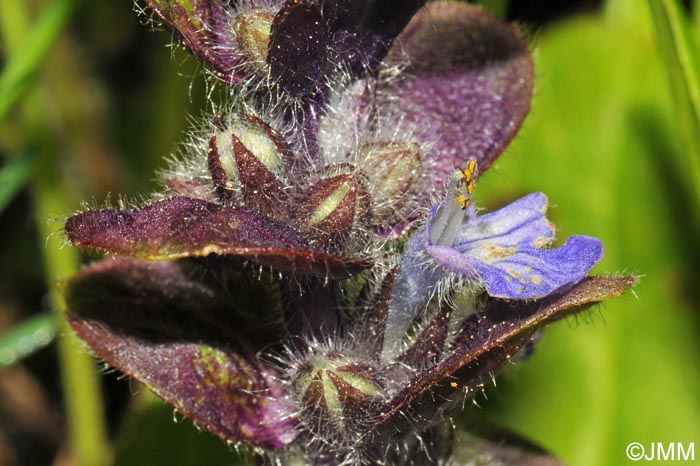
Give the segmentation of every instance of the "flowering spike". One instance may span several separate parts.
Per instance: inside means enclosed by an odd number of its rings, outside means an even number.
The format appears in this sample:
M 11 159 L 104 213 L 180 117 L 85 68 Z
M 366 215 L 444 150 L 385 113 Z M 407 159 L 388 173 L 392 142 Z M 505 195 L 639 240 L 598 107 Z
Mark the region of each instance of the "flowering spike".
M 547 199 L 535 192 L 491 214 L 479 216 L 472 200 L 478 167 L 484 171 L 517 132 L 529 108 L 533 73 L 528 46 L 519 30 L 460 1 L 431 2 L 419 12 L 425 0 L 144 0 L 226 84 L 235 84 L 233 107 L 212 119 L 217 130 L 192 140 L 193 154 L 178 159 L 163 179 L 178 196 L 154 201 L 140 208 L 88 211 L 69 218 L 64 229 L 73 244 L 139 259 L 109 258 L 78 273 L 67 285 L 68 320 L 75 330 L 103 360 L 140 380 L 190 418 L 228 441 L 248 444 L 275 464 L 424 466 L 462 461 L 450 455 L 455 433 L 445 421 L 456 401 L 475 395 L 545 324 L 622 293 L 636 282 L 632 277 L 585 277 L 602 255 L 602 246 L 596 238 L 573 236 L 563 246 L 549 250 L 555 231 L 545 217 Z M 451 175 L 445 200 L 426 210 L 437 188 Z M 244 115 L 248 108 L 263 112 L 269 120 Z M 283 135 L 275 132 L 266 121 L 278 121 L 284 128 Z

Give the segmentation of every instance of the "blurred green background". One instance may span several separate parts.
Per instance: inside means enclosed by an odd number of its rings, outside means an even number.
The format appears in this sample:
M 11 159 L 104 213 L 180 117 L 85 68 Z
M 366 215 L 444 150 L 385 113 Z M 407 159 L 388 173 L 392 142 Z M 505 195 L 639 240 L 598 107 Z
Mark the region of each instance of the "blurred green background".
M 485 422 L 503 426 L 538 443 L 572 465 L 626 465 L 625 447 L 631 442 L 693 442 L 700 465 L 700 249 L 700 90 L 698 76 L 700 37 L 700 2 L 682 5 L 663 0 L 625 0 L 561 2 L 496 0 L 483 2 L 497 14 L 520 22 L 530 33 L 538 76 L 531 115 L 505 155 L 480 179 L 475 202 L 492 209 L 530 191 L 544 191 L 551 200 L 550 217 L 559 228 L 559 239 L 577 232 L 602 238 L 607 254 L 594 273 L 633 273 L 643 278 L 632 294 L 550 327 L 532 357 L 505 370 L 494 387 L 467 408 L 462 423 Z M 96 377 L 98 367 L 62 324 L 56 284 L 77 270 L 83 258 L 62 240 L 60 220 L 84 204 L 100 205 L 109 194 L 136 197 L 154 188 L 154 173 L 181 138 L 190 116 L 200 113 L 207 90 L 196 61 L 172 44 L 169 32 L 152 32 L 129 0 L 0 0 L 0 349 L 0 465 L 185 465 L 233 465 L 240 457 L 212 435 L 198 431 L 138 387 L 109 372 Z

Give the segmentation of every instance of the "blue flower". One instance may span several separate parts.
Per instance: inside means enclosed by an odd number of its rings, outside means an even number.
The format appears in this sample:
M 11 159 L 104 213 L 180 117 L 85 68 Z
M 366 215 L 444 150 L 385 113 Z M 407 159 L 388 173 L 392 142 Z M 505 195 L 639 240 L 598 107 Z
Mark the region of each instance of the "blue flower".
M 410 239 L 402 256 L 401 268 L 393 286 L 388 318 L 385 351 L 389 351 L 415 318 L 427 305 L 433 295 L 457 283 L 466 281 L 476 293 L 484 291 L 491 297 L 516 300 L 528 300 L 541 299 L 564 287 L 579 283 L 603 256 L 603 245 L 597 238 L 574 235 L 558 248 L 548 248 L 554 239 L 555 229 L 546 217 L 548 201 L 543 193 L 532 193 L 494 212 L 479 216 L 471 200 L 473 185 L 474 163 L 470 161 L 470 168 L 453 173 L 446 199 L 432 208 L 425 224 Z

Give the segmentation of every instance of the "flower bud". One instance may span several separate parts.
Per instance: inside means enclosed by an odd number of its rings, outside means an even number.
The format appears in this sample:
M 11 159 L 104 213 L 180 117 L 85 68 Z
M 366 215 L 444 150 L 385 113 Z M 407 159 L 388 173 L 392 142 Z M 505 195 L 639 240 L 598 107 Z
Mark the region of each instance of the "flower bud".
M 421 174 L 421 166 L 418 144 L 411 142 L 385 142 L 364 145 L 360 150 L 359 157 L 361 168 L 370 180 L 369 189 L 373 202 L 372 220 L 374 224 L 385 224 L 402 206 L 401 202 L 416 184 Z
M 252 68 L 256 71 L 262 74 L 267 74 L 267 62 L 268 50 L 271 32 L 271 28 L 275 15 L 273 11 L 266 9 L 259 9 L 237 15 L 232 26 L 238 46 Z
M 327 242 L 329 247 L 337 246 L 348 238 L 354 227 L 366 225 L 371 214 L 370 203 L 365 181 L 354 174 L 347 173 L 320 180 L 308 188 L 309 196 L 302 204 L 299 214 L 299 219 L 302 223 L 300 229 L 308 232 L 320 239 Z
M 320 429 L 330 425 L 345 431 L 355 431 L 366 419 L 366 414 L 371 406 L 382 401 L 383 397 L 383 391 L 377 382 L 376 371 L 370 366 L 363 362 L 336 355 L 315 355 L 300 372 L 295 379 L 294 386 L 296 392 L 306 413 L 318 418 L 324 425 L 319 425 Z
M 287 148 L 277 133 L 260 119 L 249 116 L 233 123 L 230 128 L 217 134 L 210 139 L 208 159 L 209 166 L 217 193 L 222 200 L 236 202 L 245 205 L 261 214 L 277 217 L 286 209 L 287 196 L 284 190 L 285 186 L 282 180 L 286 170 Z

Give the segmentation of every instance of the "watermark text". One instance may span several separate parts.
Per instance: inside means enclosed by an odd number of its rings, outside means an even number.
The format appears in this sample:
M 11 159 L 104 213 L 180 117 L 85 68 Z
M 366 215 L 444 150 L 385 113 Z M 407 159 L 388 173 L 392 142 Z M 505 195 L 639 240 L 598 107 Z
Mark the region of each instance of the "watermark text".
M 626 449 L 626 456 L 633 461 L 695 461 L 695 443 L 691 442 L 652 442 L 644 444 L 637 442 L 631 442 Z

